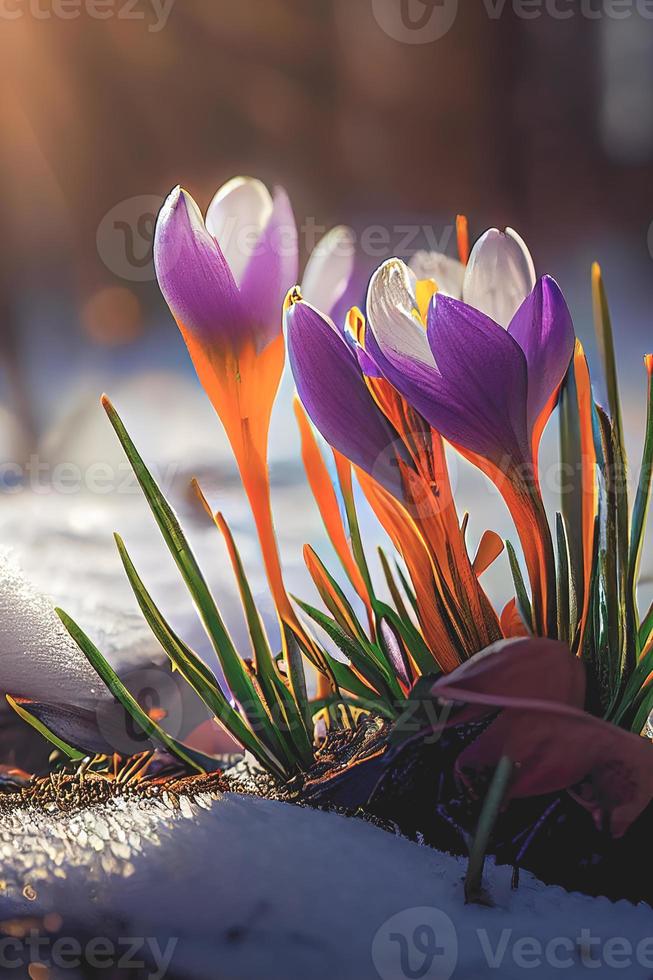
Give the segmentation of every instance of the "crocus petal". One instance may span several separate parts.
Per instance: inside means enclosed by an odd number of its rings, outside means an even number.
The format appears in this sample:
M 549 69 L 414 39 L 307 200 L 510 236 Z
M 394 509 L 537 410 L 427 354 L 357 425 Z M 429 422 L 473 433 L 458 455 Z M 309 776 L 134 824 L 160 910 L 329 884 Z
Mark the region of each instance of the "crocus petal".
M 259 180 L 247 177 L 237 177 L 229 181 L 218 190 L 208 208 L 206 218 L 206 227 L 209 232 L 218 242 L 237 284 L 241 284 L 245 270 L 256 249 L 256 245 L 271 216 L 273 208 L 272 198 L 266 186 Z
M 465 273 L 462 297 L 466 303 L 485 313 L 502 326 L 507 327 L 519 307 L 535 286 L 535 272 L 532 258 L 524 242 L 516 232 L 508 228 L 505 234 L 494 228 L 487 231 L 476 243 L 471 253 Z
M 330 445 L 351 461 L 373 476 L 395 495 L 401 495 L 401 483 L 398 468 L 392 464 L 397 443 L 397 436 L 378 410 L 364 381 L 355 355 L 333 323 L 306 302 L 295 302 L 286 312 L 289 358 L 299 396 L 310 418 Z
M 574 352 L 575 335 L 571 315 L 559 286 L 552 277 L 546 276 L 538 281 L 534 289 L 521 305 L 508 327 L 508 332 L 519 344 L 525 354 L 528 370 L 528 402 L 527 409 L 529 430 L 533 431 L 540 416 L 558 390 L 565 376 Z
M 525 356 L 514 339 L 488 317 L 464 303 L 439 294 L 434 299 L 428 318 L 428 339 L 442 380 L 436 387 L 438 398 L 434 399 L 428 420 L 448 439 L 469 451 L 496 462 L 509 463 L 506 456 L 520 462 L 529 458 L 526 422 L 527 374 Z
M 416 277 L 401 260 L 394 258 L 383 263 L 371 278 L 367 304 L 369 324 L 382 354 L 399 368 L 407 359 L 433 367 L 434 359 L 428 344 L 425 331 L 417 315 L 417 302 L 415 298 Z
M 370 378 L 383 378 L 383 373 L 367 351 L 356 343 L 354 347 L 359 363 L 360 367 L 364 375 Z
M 164 204 L 157 220 L 154 243 L 154 261 L 159 286 L 180 327 L 203 341 L 228 344 L 237 347 L 242 341 L 244 315 L 239 292 L 230 269 L 220 248 L 207 230 L 197 204 L 187 192 L 177 187 L 171 193 Z
M 465 268 L 459 261 L 437 252 L 417 251 L 409 263 L 409 267 L 418 280 L 430 279 L 434 280 L 440 292 L 458 299 L 462 299 Z
M 400 682 L 406 688 L 410 687 L 412 680 L 412 669 L 402 640 L 398 632 L 386 617 L 381 617 L 379 624 L 379 636 L 385 652 Z
M 488 317 L 465 304 L 439 293 L 434 297 L 428 316 L 427 336 L 416 316 L 412 273 L 396 258 L 382 265 L 371 281 L 368 299 L 369 333 L 365 340 L 368 354 L 389 380 L 428 421 L 450 441 L 469 451 L 499 463 L 522 462 L 530 457 L 526 421 L 527 375 L 525 356 L 514 339 Z
M 306 301 L 333 318 L 333 311 L 347 293 L 354 275 L 355 257 L 355 238 L 352 229 L 344 226 L 338 226 L 330 230 L 316 246 L 307 263 L 301 288 L 302 294 Z
M 297 282 L 298 264 L 297 230 L 291 205 L 285 191 L 278 187 L 274 192 L 272 212 L 243 274 L 240 290 L 242 303 L 255 332 L 257 350 L 261 350 L 282 331 L 283 303 L 288 290 Z

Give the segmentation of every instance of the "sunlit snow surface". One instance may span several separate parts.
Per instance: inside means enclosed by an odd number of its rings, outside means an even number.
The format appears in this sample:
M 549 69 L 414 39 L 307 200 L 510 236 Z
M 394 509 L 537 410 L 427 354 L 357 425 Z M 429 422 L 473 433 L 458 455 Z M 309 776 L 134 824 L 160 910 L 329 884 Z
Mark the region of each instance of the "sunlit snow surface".
M 649 908 L 586 898 L 542 885 L 524 873 L 518 891 L 510 891 L 510 869 L 489 867 L 488 881 L 497 906 L 491 910 L 463 904 L 463 862 L 392 835 L 361 821 L 255 798 L 227 794 L 215 802 L 205 797 L 176 811 L 163 804 L 112 803 L 77 816 L 31 815 L 0 819 L 3 872 L 8 875 L 0 905 L 4 918 L 57 913 L 61 918 L 58 936 L 150 937 L 162 948 L 175 939 L 170 977 L 238 980 L 303 978 L 359 980 L 398 980 L 417 975 L 433 980 L 466 979 L 495 975 L 510 979 L 524 976 L 524 960 L 530 959 L 529 975 L 547 980 L 556 975 L 551 956 L 569 960 L 563 974 L 570 977 L 613 975 L 615 969 L 604 962 L 615 939 L 630 944 L 633 950 L 653 932 L 653 914 Z M 424 927 L 434 929 L 438 941 L 430 972 L 402 972 L 398 935 L 403 935 L 414 969 L 425 962 L 416 944 Z M 539 968 L 524 950 L 517 942 L 527 937 L 542 945 Z M 628 976 L 643 980 L 652 974 L 632 953 Z M 555 954 L 543 952 L 552 939 L 557 943 Z

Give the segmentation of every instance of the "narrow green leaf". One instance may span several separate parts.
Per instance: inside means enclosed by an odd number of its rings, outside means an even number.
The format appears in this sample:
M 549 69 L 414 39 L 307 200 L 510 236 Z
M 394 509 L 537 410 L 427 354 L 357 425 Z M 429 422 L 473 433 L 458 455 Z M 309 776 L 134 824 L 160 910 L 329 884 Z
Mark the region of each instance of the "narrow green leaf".
M 211 763 L 210 768 L 215 768 L 215 761 L 184 746 L 167 733 L 155 722 L 145 712 L 122 683 L 113 669 L 90 639 L 66 612 L 57 607 L 55 611 L 66 629 L 114 697 L 119 701 L 145 735 L 150 739 L 162 745 L 185 764 L 199 772 L 206 772 L 207 766 L 200 759 Z
M 642 622 L 639 631 L 639 647 L 640 651 L 645 649 L 647 643 L 653 633 L 653 604 L 652 604 Z
M 85 754 L 69 745 L 55 734 L 41 721 L 29 712 L 24 706 L 20 704 L 9 695 L 6 695 L 6 700 L 10 706 L 22 720 L 26 722 L 42 736 L 72 761 L 79 761 L 85 758 Z
M 289 624 L 280 620 L 280 627 L 283 635 L 284 659 L 290 686 L 295 701 L 302 715 L 307 732 L 311 731 L 311 715 L 306 682 L 306 676 L 302 654 L 319 670 L 328 670 L 323 660 L 316 660 L 314 651 L 310 650 L 302 635 L 294 630 Z M 322 651 L 316 644 L 314 649 L 321 655 Z
M 317 699 L 311 702 L 311 707 L 314 713 L 329 707 L 341 705 L 362 709 L 372 714 L 376 714 L 391 720 L 396 719 L 396 713 L 380 700 L 374 699 L 358 698 L 333 695 L 328 697 Z
M 402 699 L 403 694 L 395 676 L 385 664 L 381 664 L 370 656 L 368 652 L 358 643 L 349 636 L 336 622 L 319 610 L 304 601 L 296 600 L 304 612 L 322 628 L 370 685 L 378 692 L 381 697 L 386 697 L 391 702 L 397 698 Z
M 380 706 L 385 704 L 386 709 L 392 710 L 391 706 L 387 705 L 376 692 L 364 683 L 352 669 L 350 665 L 337 660 L 328 653 L 328 651 L 324 651 L 325 658 L 327 659 L 331 671 L 336 679 L 338 687 L 341 691 L 348 692 L 358 698 L 368 701 L 374 701 L 378 700 Z M 379 710 L 381 714 L 381 706 Z
M 243 708 L 252 729 L 265 724 L 265 709 L 250 677 L 229 636 L 212 595 L 176 516 L 137 451 L 115 409 L 107 397 L 103 396 L 102 403 L 136 476 L 172 556 L 178 567 L 199 612 L 200 616 L 222 666 L 227 683 L 235 698 Z
M 334 450 L 338 480 L 345 508 L 351 543 L 352 553 L 361 575 L 370 600 L 373 604 L 375 596 L 370 573 L 364 551 L 355 503 L 350 462 L 340 463 Z M 346 475 L 343 471 L 343 464 L 347 470 Z
M 390 567 L 388 559 L 382 547 L 378 546 L 377 550 L 384 575 L 390 594 L 396 610 L 400 617 L 405 620 L 409 620 L 409 615 L 402 597 Z
M 395 561 L 395 569 L 405 593 L 416 616 L 419 616 L 418 604 L 415 591 L 414 590 L 409 582 L 407 577 L 400 565 L 398 561 Z
M 629 553 L 629 564 L 628 581 L 635 609 L 637 609 L 637 588 L 641 558 L 645 536 L 647 517 L 650 503 L 653 472 L 653 356 L 646 359 L 647 369 L 651 365 L 648 371 L 648 396 L 646 432 L 640 474 L 632 518 L 632 526 Z M 645 630 L 644 642 L 651 629 Z
M 506 545 L 511 571 L 515 588 L 517 605 L 521 616 L 524 622 L 532 632 L 533 617 L 531 604 L 517 557 L 515 550 L 511 542 L 507 540 Z
M 576 585 L 578 609 L 583 609 L 584 592 L 582 525 L 582 477 L 579 462 L 582 458 L 582 452 L 578 403 L 578 395 L 573 360 L 563 384 L 559 400 L 559 426 L 561 471 L 565 480 L 561 488 L 561 510 L 564 518 L 568 536 L 571 576 Z
M 560 513 L 556 513 L 557 563 L 557 601 L 558 623 L 558 638 L 569 645 L 572 633 L 571 628 L 571 588 L 568 547 L 564 525 L 564 521 Z
M 261 617 L 255 604 L 239 551 L 227 522 L 222 515 L 217 514 L 215 521 L 225 540 L 238 586 L 253 651 L 257 678 L 273 719 L 281 717 L 285 725 L 279 731 L 280 738 L 285 741 L 285 733 L 288 733 L 304 765 L 310 765 L 313 760 L 313 748 L 304 719 L 310 716 L 304 684 L 304 713 L 300 712 L 291 692 L 279 676 Z M 292 751 L 292 746 L 285 745 L 287 751 Z M 304 677 L 303 664 L 299 665 Z
M 610 417 L 614 428 L 616 455 L 623 469 L 621 474 L 625 473 L 626 459 L 622 417 L 612 325 L 604 282 L 599 264 L 595 262 L 592 267 L 592 285 L 595 331 L 603 366 L 606 384 Z
M 629 513 L 627 471 L 627 462 L 612 324 L 604 281 L 599 263 L 594 263 L 592 269 L 592 287 L 595 329 L 605 377 L 611 426 L 611 464 L 608 479 L 610 486 L 610 495 L 614 500 L 614 517 L 610 515 L 610 522 L 614 521 L 614 530 L 616 550 L 614 557 L 608 556 L 608 591 L 607 603 L 611 620 L 618 611 L 619 623 L 619 648 L 621 660 L 621 676 L 625 677 L 634 669 L 636 655 L 635 640 L 635 608 L 631 595 L 625 594 L 629 571 Z M 616 568 L 616 578 L 614 582 L 610 581 L 613 563 Z M 614 624 L 611 628 L 611 642 L 614 642 Z
M 369 641 L 366 633 L 352 606 L 340 586 L 319 557 L 309 545 L 305 547 L 305 559 L 309 571 L 322 600 L 338 623 L 343 631 L 359 642 L 368 645 Z
M 638 735 L 642 733 L 653 710 L 653 685 L 650 685 L 645 691 L 631 727 L 631 730 Z
M 601 624 L 605 629 L 605 654 L 602 671 L 608 687 L 606 693 L 609 701 L 623 678 L 634 664 L 634 648 L 628 651 L 628 643 L 635 638 L 626 632 L 626 597 L 625 592 L 627 570 L 619 551 L 619 480 L 618 450 L 614 425 L 600 406 L 595 405 L 593 414 L 595 419 L 595 441 L 600 477 L 598 482 L 599 498 L 599 508 L 598 535 L 600 543 L 599 556 L 599 595 L 605 622 Z
M 635 710 L 646 694 L 647 688 L 645 688 L 646 683 L 653 670 L 653 649 L 642 657 L 630 678 L 623 694 L 617 706 L 609 714 L 608 718 L 615 724 L 622 724 L 625 718 Z
M 472 846 L 464 885 L 465 899 L 467 903 L 492 904 L 481 885 L 485 858 L 499 814 L 505 800 L 514 770 L 514 764 L 510 758 L 503 756 L 499 761 L 492 778 L 483 804 Z
M 174 666 L 182 675 L 221 724 L 267 768 L 272 763 L 278 773 L 281 767 L 276 758 L 283 755 L 283 749 L 273 722 L 265 716 L 261 732 L 252 732 L 238 712 L 233 708 L 212 671 L 177 635 L 169 625 L 154 602 L 137 572 L 120 536 L 116 534 L 115 538 L 125 571 L 140 608 L 153 633 Z

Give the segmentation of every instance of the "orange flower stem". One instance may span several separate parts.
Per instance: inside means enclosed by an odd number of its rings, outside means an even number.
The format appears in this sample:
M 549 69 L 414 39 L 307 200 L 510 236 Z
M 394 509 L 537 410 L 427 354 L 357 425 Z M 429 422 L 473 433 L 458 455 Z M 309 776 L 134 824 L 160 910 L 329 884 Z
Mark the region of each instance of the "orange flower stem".
M 267 464 L 258 454 L 249 454 L 246 460 L 237 459 L 242 481 L 254 519 L 268 582 L 279 620 L 283 654 L 286 661 L 290 683 L 298 703 L 305 699 L 305 692 L 295 690 L 299 680 L 300 665 L 296 664 L 296 671 L 291 669 L 292 652 L 290 648 L 292 637 L 298 642 L 320 674 L 328 675 L 331 692 L 337 690 L 336 682 L 314 643 L 301 624 L 286 592 L 273 519 L 269 475 Z M 322 684 L 321 689 L 323 693 L 326 685 Z

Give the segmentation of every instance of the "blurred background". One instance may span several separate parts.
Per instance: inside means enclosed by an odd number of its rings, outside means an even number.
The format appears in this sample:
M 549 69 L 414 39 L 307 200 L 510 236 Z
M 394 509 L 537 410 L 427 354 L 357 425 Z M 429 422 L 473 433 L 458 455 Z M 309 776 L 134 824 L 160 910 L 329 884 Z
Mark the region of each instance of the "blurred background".
M 193 529 L 201 556 L 229 595 L 221 545 L 185 495 L 189 474 L 199 472 L 235 527 L 253 575 L 260 575 L 259 560 L 223 434 L 199 388 L 180 338 L 155 284 L 150 251 L 156 210 L 169 188 L 181 181 L 205 208 L 219 185 L 239 173 L 286 186 L 295 208 L 304 260 L 322 230 L 343 222 L 357 231 L 363 276 L 387 257 L 434 245 L 454 255 L 453 218 L 466 212 L 475 238 L 489 225 L 515 227 L 530 245 L 538 271 L 556 276 L 567 297 L 602 391 L 592 331 L 589 271 L 592 259 L 602 262 L 612 307 L 635 478 L 644 422 L 645 377 L 641 357 L 653 347 L 653 13 L 643 1 L 571 0 L 457 2 L 453 0 L 79 0 L 3 0 L 0 11 L 0 164 L 3 204 L 0 268 L 0 483 L 0 544 L 12 546 L 34 584 L 71 609 L 116 658 L 147 643 L 109 536 L 116 523 L 172 616 L 202 648 L 191 612 L 133 487 L 97 399 L 106 389 Z M 291 383 L 286 380 L 276 411 L 271 450 L 277 517 L 291 589 L 307 588 L 301 566 L 301 543 L 323 538 L 300 471 L 290 407 Z M 480 477 L 454 461 L 461 510 L 471 509 L 471 534 L 478 538 L 487 525 L 512 535 L 504 507 Z M 506 566 L 500 561 L 488 588 L 498 603 L 511 594 Z M 126 477 L 89 490 L 86 473 L 99 463 Z M 544 458 L 555 455 L 555 423 L 550 424 Z M 244 635 L 236 612 L 226 612 L 236 635 Z M 652 571 L 649 545 L 644 570 Z

